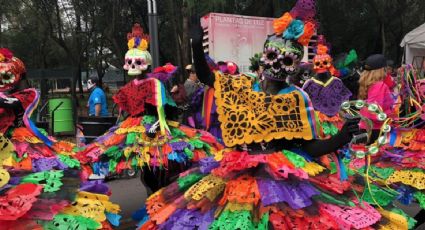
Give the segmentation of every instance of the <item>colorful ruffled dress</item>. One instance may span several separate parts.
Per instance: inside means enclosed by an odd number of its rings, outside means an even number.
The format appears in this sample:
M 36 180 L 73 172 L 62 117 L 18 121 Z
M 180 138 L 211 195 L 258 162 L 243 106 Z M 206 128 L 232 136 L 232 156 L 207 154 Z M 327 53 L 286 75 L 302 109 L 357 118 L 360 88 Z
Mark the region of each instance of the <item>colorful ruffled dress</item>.
M 109 199 L 110 192 L 108 187 L 99 181 L 80 184 L 79 172 L 80 162 L 73 158 L 73 145 L 65 142 L 58 142 L 51 137 L 46 136 L 42 130 L 37 129 L 29 118 L 32 112 L 39 102 L 39 93 L 34 89 L 25 89 L 9 95 L 6 97 L 19 100 L 24 110 L 24 114 L 18 114 L 10 108 L 0 108 L 2 127 L 0 138 L 0 223 L 1 229 L 96 229 L 102 228 L 111 229 L 110 223 L 118 225 L 119 215 L 119 206 L 111 203 Z
M 303 90 L 308 94 L 312 102 L 318 118 L 320 122 L 321 130 L 321 136 L 326 137 L 333 135 L 335 135 L 342 126 L 343 122 L 338 113 L 341 105 L 344 101 L 348 101 L 351 96 L 351 92 L 347 89 L 340 79 L 332 76 L 329 80 L 325 83 L 314 78 L 307 80 L 303 86 Z
M 91 163 L 92 167 L 86 175 L 93 173 L 107 175 L 114 171 L 118 173 L 127 168 L 157 171 L 165 169 L 166 173 L 177 173 L 188 167 L 191 162 L 195 162 L 205 157 L 210 156 L 222 148 L 213 136 L 206 132 L 194 129 L 166 119 L 166 114 L 176 113 L 175 104 L 166 92 L 162 83 L 157 78 L 147 78 L 142 80 L 133 80 L 123 87 L 113 98 L 118 107 L 129 114 L 125 120 L 113 127 L 105 134 L 96 139 L 93 144 L 86 146 L 84 150 L 77 154 L 77 158 L 85 164 Z M 159 130 L 149 131 L 159 121 Z M 167 168 L 177 166 L 177 172 L 172 172 Z
M 248 144 L 248 151 L 227 149 L 223 154 L 201 160 L 199 165 L 180 175 L 176 182 L 158 191 L 147 199 L 145 208 L 139 211 L 136 216 L 142 221 L 139 229 L 318 229 L 372 229 L 376 228 L 393 229 L 398 224 L 411 225 L 404 213 L 390 206 L 393 200 L 388 200 L 386 209 L 379 209 L 365 190 L 368 185 L 360 173 L 351 173 L 345 180 L 341 180 L 340 172 L 331 174 L 329 170 L 316 162 L 297 148 L 297 140 L 317 138 L 314 112 L 308 96 L 299 88 L 293 86 L 283 89 L 278 95 L 270 95 L 252 90 L 252 82 L 244 74 L 238 77 L 216 74 L 215 93 L 224 141 L 228 147 Z

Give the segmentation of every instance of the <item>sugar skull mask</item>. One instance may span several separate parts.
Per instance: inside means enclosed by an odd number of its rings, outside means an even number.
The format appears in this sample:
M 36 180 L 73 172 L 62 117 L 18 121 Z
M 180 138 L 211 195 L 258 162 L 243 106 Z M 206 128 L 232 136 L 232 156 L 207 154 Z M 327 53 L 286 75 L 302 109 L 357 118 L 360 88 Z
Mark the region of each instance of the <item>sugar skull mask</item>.
M 132 32 L 127 34 L 129 52 L 128 50 L 125 56 L 125 63 L 123 68 L 128 71 L 128 76 L 136 76 L 141 75 L 143 71 L 147 70 L 149 65 L 151 65 L 152 61 L 151 55 L 147 50 L 148 46 L 149 36 L 143 33 L 143 29 L 140 25 L 136 23 L 132 28 Z
M 297 73 L 298 66 L 304 54 L 303 46 L 296 41 L 284 39 L 280 36 L 272 35 L 267 40 L 264 45 L 264 49 L 263 54 L 261 60 L 262 65 L 264 65 L 264 70 L 263 75 L 270 79 L 283 81 L 289 76 Z
M 328 54 L 327 53 L 328 49 L 326 46 L 319 44 L 317 48 L 317 54 L 313 59 L 313 68 L 316 73 L 323 73 L 329 71 L 329 70 L 332 66 L 332 59 L 330 55 Z
M 10 90 L 14 88 L 14 86 L 18 84 L 22 77 L 22 76 L 25 72 L 25 67 L 23 63 L 19 58 L 13 57 L 13 54 L 7 49 L 3 48 L 1 49 L 0 50 L 0 92 L 2 92 Z
M 144 51 L 136 48 L 132 49 L 131 49 L 126 53 L 125 58 L 125 64 L 123 68 L 128 71 L 128 75 L 131 76 L 136 76 L 142 74 L 143 71 L 147 70 L 149 65 L 151 65 L 152 59 L 150 54 L 148 51 Z

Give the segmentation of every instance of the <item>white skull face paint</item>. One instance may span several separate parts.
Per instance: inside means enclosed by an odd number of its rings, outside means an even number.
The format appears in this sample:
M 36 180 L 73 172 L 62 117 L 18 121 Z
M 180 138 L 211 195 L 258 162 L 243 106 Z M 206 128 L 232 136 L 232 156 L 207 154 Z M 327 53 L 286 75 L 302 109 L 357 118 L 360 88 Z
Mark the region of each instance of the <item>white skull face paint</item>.
M 139 49 L 133 48 L 135 49 L 131 49 L 126 53 L 125 58 L 125 63 L 123 67 L 123 68 L 128 71 L 128 75 L 131 76 L 136 76 L 142 74 L 143 71 L 147 70 L 149 65 L 151 65 L 151 56 L 148 51 L 143 51 Z
M 95 86 L 95 82 L 94 84 L 90 79 L 87 81 L 87 89 L 89 90 Z

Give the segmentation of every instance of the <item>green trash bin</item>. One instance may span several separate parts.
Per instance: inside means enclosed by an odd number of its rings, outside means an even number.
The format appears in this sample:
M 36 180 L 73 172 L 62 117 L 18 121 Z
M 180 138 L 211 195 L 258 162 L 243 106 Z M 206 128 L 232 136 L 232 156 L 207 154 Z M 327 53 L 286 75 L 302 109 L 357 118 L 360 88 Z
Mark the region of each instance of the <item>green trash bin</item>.
M 75 134 L 75 128 L 73 118 L 73 111 L 72 102 L 70 98 L 53 98 L 49 100 L 48 105 L 49 109 L 50 121 L 50 127 L 53 127 L 52 134 Z M 62 104 L 55 110 L 53 115 L 53 111 L 62 101 Z

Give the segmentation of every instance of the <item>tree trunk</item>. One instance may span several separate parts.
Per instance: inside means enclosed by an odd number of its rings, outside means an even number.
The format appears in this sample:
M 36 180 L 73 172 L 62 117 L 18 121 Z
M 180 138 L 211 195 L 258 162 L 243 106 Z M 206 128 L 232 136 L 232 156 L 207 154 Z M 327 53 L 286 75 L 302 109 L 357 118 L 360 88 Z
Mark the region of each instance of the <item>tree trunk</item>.
M 179 14 L 176 12 L 178 11 L 176 7 L 175 8 L 174 0 L 170 0 L 169 3 L 169 12 L 172 12 L 172 19 L 174 26 L 172 26 L 173 30 L 174 35 L 175 34 L 174 38 L 176 55 L 176 65 L 179 66 L 183 66 L 182 57 L 181 47 L 180 45 L 181 37 L 179 36 L 181 31 L 179 31 L 180 26 L 178 25 L 181 25 L 179 18 Z
M 182 61 L 181 65 L 184 69 L 184 66 L 190 63 L 191 63 L 191 53 L 190 42 L 189 33 L 190 35 L 189 26 L 189 11 L 187 6 L 184 2 L 183 4 L 182 13 L 182 26 L 183 30 L 182 37 L 182 44 L 181 48 L 182 54 Z M 183 79 L 183 75 L 184 74 L 180 75 L 180 80 L 182 83 Z
M 75 55 L 77 58 L 78 72 L 76 78 L 77 76 L 77 79 L 80 95 L 81 98 L 84 98 L 82 82 L 82 75 L 81 75 L 83 55 L 82 54 L 82 38 L 81 40 L 82 35 L 81 22 L 81 17 L 80 13 L 81 13 L 79 10 L 75 9 L 75 5 L 74 7 L 76 16 L 76 50 L 77 54 Z
M 385 29 L 385 24 L 382 20 L 381 25 L 381 34 L 382 50 L 382 54 L 385 55 L 386 53 L 386 44 Z

